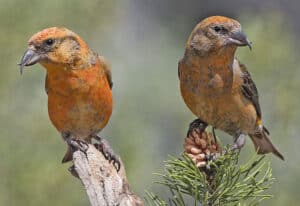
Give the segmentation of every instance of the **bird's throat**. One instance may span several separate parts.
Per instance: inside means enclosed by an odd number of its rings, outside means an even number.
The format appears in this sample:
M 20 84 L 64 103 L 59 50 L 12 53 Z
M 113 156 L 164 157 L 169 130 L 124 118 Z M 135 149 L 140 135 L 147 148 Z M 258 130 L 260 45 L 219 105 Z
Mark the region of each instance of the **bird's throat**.
M 206 56 L 191 55 L 188 53 L 186 53 L 183 59 L 183 60 L 185 63 L 185 64 L 196 67 L 200 66 L 207 67 L 212 67 L 216 69 L 221 68 L 227 67 L 230 69 L 231 69 L 234 61 L 234 52 L 232 53 L 221 52 L 219 53 L 212 53 Z

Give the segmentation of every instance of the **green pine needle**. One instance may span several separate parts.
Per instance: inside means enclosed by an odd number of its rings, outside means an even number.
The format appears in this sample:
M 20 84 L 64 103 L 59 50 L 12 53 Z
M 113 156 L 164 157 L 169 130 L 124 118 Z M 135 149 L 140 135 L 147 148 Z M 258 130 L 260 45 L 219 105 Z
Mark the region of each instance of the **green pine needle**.
M 264 160 L 264 156 L 255 155 L 247 162 L 243 164 L 239 164 L 239 153 L 233 152 L 227 147 L 224 155 L 217 158 L 217 160 L 208 162 L 206 169 L 199 169 L 187 155 L 181 155 L 180 159 L 172 156 L 165 163 L 165 170 L 163 174 L 158 173 L 159 180 L 156 183 L 167 188 L 170 192 L 170 196 L 167 201 L 162 199 L 158 196 L 148 192 L 146 198 L 148 205 L 159 206 L 171 205 L 180 206 L 188 206 L 187 199 L 194 199 L 194 205 L 212 206 L 241 205 L 257 205 L 262 201 L 272 197 L 271 195 L 265 194 L 265 191 L 270 188 L 273 182 L 272 172 L 269 161 Z M 189 205 L 191 204 L 189 200 Z

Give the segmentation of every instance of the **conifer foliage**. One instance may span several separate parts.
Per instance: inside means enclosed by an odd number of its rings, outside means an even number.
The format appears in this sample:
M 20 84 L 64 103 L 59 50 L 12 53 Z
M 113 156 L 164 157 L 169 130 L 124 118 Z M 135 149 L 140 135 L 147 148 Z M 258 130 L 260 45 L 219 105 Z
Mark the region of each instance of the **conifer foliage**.
M 171 156 L 165 163 L 164 173 L 155 174 L 159 177 L 157 183 L 169 191 L 169 197 L 164 197 L 148 192 L 146 200 L 147 205 L 160 206 L 170 205 L 179 206 L 195 205 L 204 206 L 210 206 L 253 205 L 257 205 L 262 201 L 273 196 L 265 193 L 270 187 L 273 182 L 272 171 L 270 166 L 270 162 L 264 159 L 264 156 L 255 155 L 245 163 L 239 163 L 239 152 L 232 152 L 229 146 L 224 147 L 223 151 L 219 151 L 221 147 L 219 142 L 215 142 L 213 135 L 205 130 L 201 132 L 199 130 L 193 132 L 194 136 L 189 136 L 185 139 L 184 152 L 180 157 L 175 157 Z

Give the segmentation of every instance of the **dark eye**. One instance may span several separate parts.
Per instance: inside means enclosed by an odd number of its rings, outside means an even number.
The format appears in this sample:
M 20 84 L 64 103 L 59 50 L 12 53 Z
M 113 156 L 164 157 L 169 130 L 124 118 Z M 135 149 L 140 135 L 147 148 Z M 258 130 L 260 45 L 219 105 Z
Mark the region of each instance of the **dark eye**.
M 45 44 L 49 46 L 52 46 L 54 42 L 54 40 L 50 38 L 50 39 L 45 40 Z
M 214 26 L 214 29 L 216 32 L 220 32 L 222 29 L 222 27 L 218 26 Z

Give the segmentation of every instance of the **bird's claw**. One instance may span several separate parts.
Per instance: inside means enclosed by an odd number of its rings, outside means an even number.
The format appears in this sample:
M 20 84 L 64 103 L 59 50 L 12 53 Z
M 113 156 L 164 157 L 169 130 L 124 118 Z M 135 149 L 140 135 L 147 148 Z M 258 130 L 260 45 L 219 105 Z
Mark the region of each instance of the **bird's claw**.
M 206 128 L 208 126 L 207 123 L 206 123 L 200 119 L 195 119 L 194 121 L 190 123 L 189 128 L 187 134 L 187 136 L 190 136 L 191 132 L 195 129 L 199 129 L 200 131 L 198 132 L 203 132 Z
M 62 132 L 62 136 L 63 138 L 69 146 L 75 150 L 79 150 L 86 154 L 87 148 L 88 150 L 88 145 L 84 140 L 78 139 L 74 139 L 72 138 L 70 133 L 68 132 Z
M 79 178 L 79 176 L 76 170 L 74 165 L 72 165 L 72 166 L 68 168 L 68 170 L 74 177 Z
M 216 161 L 219 156 L 217 153 L 213 153 L 205 155 L 205 161 L 207 162 L 212 161 Z M 211 166 L 210 168 L 210 164 L 206 164 L 206 166 L 205 166 L 207 170 L 210 170 Z
M 217 160 L 218 156 L 218 154 L 216 153 L 210 153 L 212 154 L 207 154 L 205 157 L 206 161 L 213 161 Z
M 73 148 L 74 148 L 81 151 L 86 154 L 86 152 L 88 148 L 88 144 L 83 140 L 77 139 L 67 138 L 66 140 L 67 144 Z
M 232 146 L 231 145 L 231 150 L 233 151 L 240 150 L 244 145 L 246 140 L 246 136 L 245 134 L 241 134 L 237 136 L 234 140 L 234 142 Z
M 116 156 L 106 140 L 102 139 L 101 139 L 100 143 L 98 143 L 94 144 L 94 145 L 98 151 L 99 150 L 109 162 L 113 164 L 117 171 L 118 172 L 120 171 L 121 165 L 119 157 L 117 155 Z

